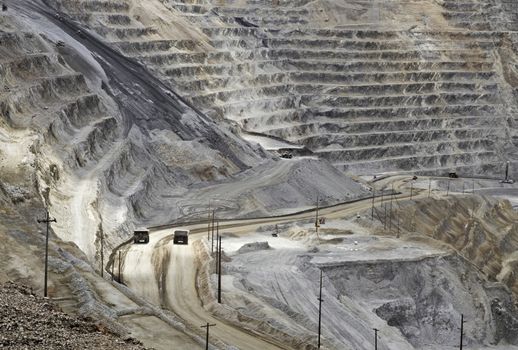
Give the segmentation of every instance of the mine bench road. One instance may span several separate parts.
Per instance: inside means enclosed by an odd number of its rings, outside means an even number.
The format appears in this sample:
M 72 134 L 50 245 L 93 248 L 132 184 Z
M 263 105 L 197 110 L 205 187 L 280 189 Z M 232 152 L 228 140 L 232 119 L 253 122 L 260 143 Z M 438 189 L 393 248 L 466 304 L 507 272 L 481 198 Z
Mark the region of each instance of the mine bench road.
M 196 257 L 193 246 L 194 241 L 205 239 L 207 231 L 207 221 L 197 223 L 164 225 L 152 228 L 149 245 L 123 245 L 119 248 L 128 247 L 124 256 L 123 271 L 124 283 L 138 294 L 149 301 L 172 311 L 192 329 L 198 329 L 199 335 L 203 336 L 200 326 L 208 322 L 218 324 L 211 328 L 211 343 L 216 339 L 230 346 L 236 346 L 241 349 L 290 349 L 292 348 L 272 338 L 237 327 L 213 316 L 210 312 L 203 308 L 199 295 L 196 279 L 197 274 Z M 221 220 L 220 231 L 231 229 L 233 234 L 246 235 L 254 231 L 258 226 L 266 224 L 279 224 L 297 220 L 314 219 L 315 209 L 276 217 L 247 219 L 231 219 Z M 320 215 L 333 219 L 353 215 L 371 208 L 373 196 L 319 209 Z M 189 246 L 172 245 L 173 232 L 171 228 L 180 227 L 191 230 Z M 376 183 L 393 186 L 399 191 L 412 177 L 406 175 L 385 178 Z M 427 190 L 414 189 L 413 198 L 423 198 L 429 195 Z M 406 199 L 410 197 L 409 191 L 395 193 L 396 200 Z M 382 200 L 379 195 L 374 201 L 378 205 Z

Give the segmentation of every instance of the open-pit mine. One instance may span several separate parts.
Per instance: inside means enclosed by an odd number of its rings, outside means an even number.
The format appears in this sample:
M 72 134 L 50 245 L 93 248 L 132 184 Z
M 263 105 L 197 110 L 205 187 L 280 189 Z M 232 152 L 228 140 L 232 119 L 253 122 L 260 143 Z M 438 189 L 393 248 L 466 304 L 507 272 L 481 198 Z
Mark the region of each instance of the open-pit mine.
M 507 0 L 0 0 L 0 349 L 190 349 L 263 350 L 272 349 L 409 350 L 518 350 L 518 183 L 518 82 L 518 3 Z

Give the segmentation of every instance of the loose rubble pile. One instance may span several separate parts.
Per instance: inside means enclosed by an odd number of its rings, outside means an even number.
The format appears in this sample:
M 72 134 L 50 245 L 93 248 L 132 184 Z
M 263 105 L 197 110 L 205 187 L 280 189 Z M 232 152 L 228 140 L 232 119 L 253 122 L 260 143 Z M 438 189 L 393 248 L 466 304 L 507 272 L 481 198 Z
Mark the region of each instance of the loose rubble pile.
M 116 335 L 106 332 L 103 327 L 86 318 L 80 318 L 65 314 L 49 301 L 33 294 L 31 290 L 26 287 L 20 286 L 13 283 L 8 283 L 0 288 L 0 348 L 15 349 L 80 349 L 84 350 L 93 349 L 126 349 L 130 350 L 145 349 L 140 342 L 132 338 L 121 339 Z

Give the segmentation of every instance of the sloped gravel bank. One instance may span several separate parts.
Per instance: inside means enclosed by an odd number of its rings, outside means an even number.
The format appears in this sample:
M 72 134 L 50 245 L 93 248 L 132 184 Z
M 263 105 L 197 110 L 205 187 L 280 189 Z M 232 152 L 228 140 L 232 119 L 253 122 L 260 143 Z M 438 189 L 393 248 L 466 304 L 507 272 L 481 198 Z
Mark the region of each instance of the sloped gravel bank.
M 132 338 L 121 338 L 114 334 L 108 332 L 101 326 L 96 325 L 92 319 L 75 317 L 61 312 L 51 301 L 35 295 L 29 288 L 11 283 L 7 283 L 0 287 L 0 349 L 75 349 L 92 350 L 105 349 L 116 350 L 120 349 L 131 350 L 138 350 L 145 349 L 140 342 Z

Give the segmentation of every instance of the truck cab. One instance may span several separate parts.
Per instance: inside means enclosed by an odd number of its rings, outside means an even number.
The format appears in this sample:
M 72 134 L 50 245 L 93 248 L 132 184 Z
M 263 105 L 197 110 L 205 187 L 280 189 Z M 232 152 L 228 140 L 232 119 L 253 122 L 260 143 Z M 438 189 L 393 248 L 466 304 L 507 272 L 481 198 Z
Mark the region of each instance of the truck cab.
M 134 231 L 134 236 L 133 238 L 134 244 L 138 244 L 140 243 L 145 244 L 149 243 L 149 230 L 145 229 L 138 229 Z
M 189 230 L 174 230 L 173 243 L 174 244 L 181 244 L 186 245 L 188 244 L 188 240 Z

